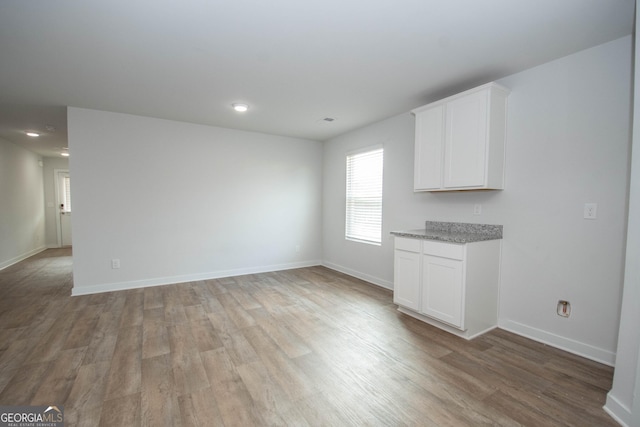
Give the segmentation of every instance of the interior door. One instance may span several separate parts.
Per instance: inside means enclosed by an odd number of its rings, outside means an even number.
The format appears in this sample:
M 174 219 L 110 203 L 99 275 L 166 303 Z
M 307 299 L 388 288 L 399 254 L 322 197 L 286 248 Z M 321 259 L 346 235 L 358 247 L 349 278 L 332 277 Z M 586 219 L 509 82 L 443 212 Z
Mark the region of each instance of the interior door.
M 67 247 L 72 245 L 71 224 L 71 203 L 70 180 L 69 171 L 57 171 L 56 179 L 57 183 L 57 191 L 59 214 L 59 242 L 60 246 Z

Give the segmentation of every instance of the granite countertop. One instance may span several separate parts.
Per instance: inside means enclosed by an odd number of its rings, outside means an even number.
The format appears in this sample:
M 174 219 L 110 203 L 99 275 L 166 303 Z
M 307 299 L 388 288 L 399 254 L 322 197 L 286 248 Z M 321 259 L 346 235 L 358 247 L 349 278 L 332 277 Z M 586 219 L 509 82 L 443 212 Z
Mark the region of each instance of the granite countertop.
M 394 231 L 390 233 L 395 236 L 457 243 L 469 243 L 490 240 L 502 239 L 503 225 L 478 224 L 446 222 L 426 221 L 424 229 L 419 229 L 403 231 Z

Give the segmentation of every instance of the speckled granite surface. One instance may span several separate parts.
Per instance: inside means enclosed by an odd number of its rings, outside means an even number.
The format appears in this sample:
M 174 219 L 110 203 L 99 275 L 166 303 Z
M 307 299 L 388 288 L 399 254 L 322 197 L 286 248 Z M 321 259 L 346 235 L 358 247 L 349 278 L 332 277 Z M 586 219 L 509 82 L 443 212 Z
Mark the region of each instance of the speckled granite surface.
M 502 239 L 503 233 L 503 225 L 478 224 L 431 221 L 426 221 L 424 229 L 420 229 L 403 231 L 394 231 L 390 233 L 396 236 L 440 241 L 456 243 L 467 243 L 490 240 Z

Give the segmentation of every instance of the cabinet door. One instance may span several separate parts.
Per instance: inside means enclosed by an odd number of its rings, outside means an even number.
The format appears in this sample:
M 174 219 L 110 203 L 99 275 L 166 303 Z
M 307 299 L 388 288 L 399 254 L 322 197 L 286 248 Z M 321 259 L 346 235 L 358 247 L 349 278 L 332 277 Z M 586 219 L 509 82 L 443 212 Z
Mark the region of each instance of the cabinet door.
M 420 253 L 401 250 L 396 249 L 394 259 L 394 290 L 393 297 L 396 304 L 418 311 L 420 302 Z
M 464 330 L 462 315 L 463 299 L 463 261 L 437 257 L 429 255 L 423 255 L 423 266 L 422 278 L 423 288 L 421 309 L 422 313 L 431 317 Z
M 445 106 L 441 105 L 416 114 L 415 156 L 414 173 L 414 190 L 440 189 L 442 186 L 442 169 L 444 137 L 444 116 Z
M 444 188 L 465 187 L 477 187 L 485 185 L 487 146 L 488 95 L 488 91 L 484 90 L 460 98 L 447 103 L 446 112 L 446 120 L 444 166 Z

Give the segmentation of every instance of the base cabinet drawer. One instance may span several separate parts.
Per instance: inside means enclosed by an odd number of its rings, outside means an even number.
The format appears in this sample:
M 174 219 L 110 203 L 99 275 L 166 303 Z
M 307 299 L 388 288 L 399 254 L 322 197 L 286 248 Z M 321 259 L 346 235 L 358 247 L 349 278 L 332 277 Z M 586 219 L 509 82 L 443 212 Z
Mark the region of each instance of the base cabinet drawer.
M 439 257 L 448 258 L 459 260 L 463 260 L 466 244 L 449 243 L 427 240 L 422 241 L 422 252 L 425 254 L 431 255 Z

